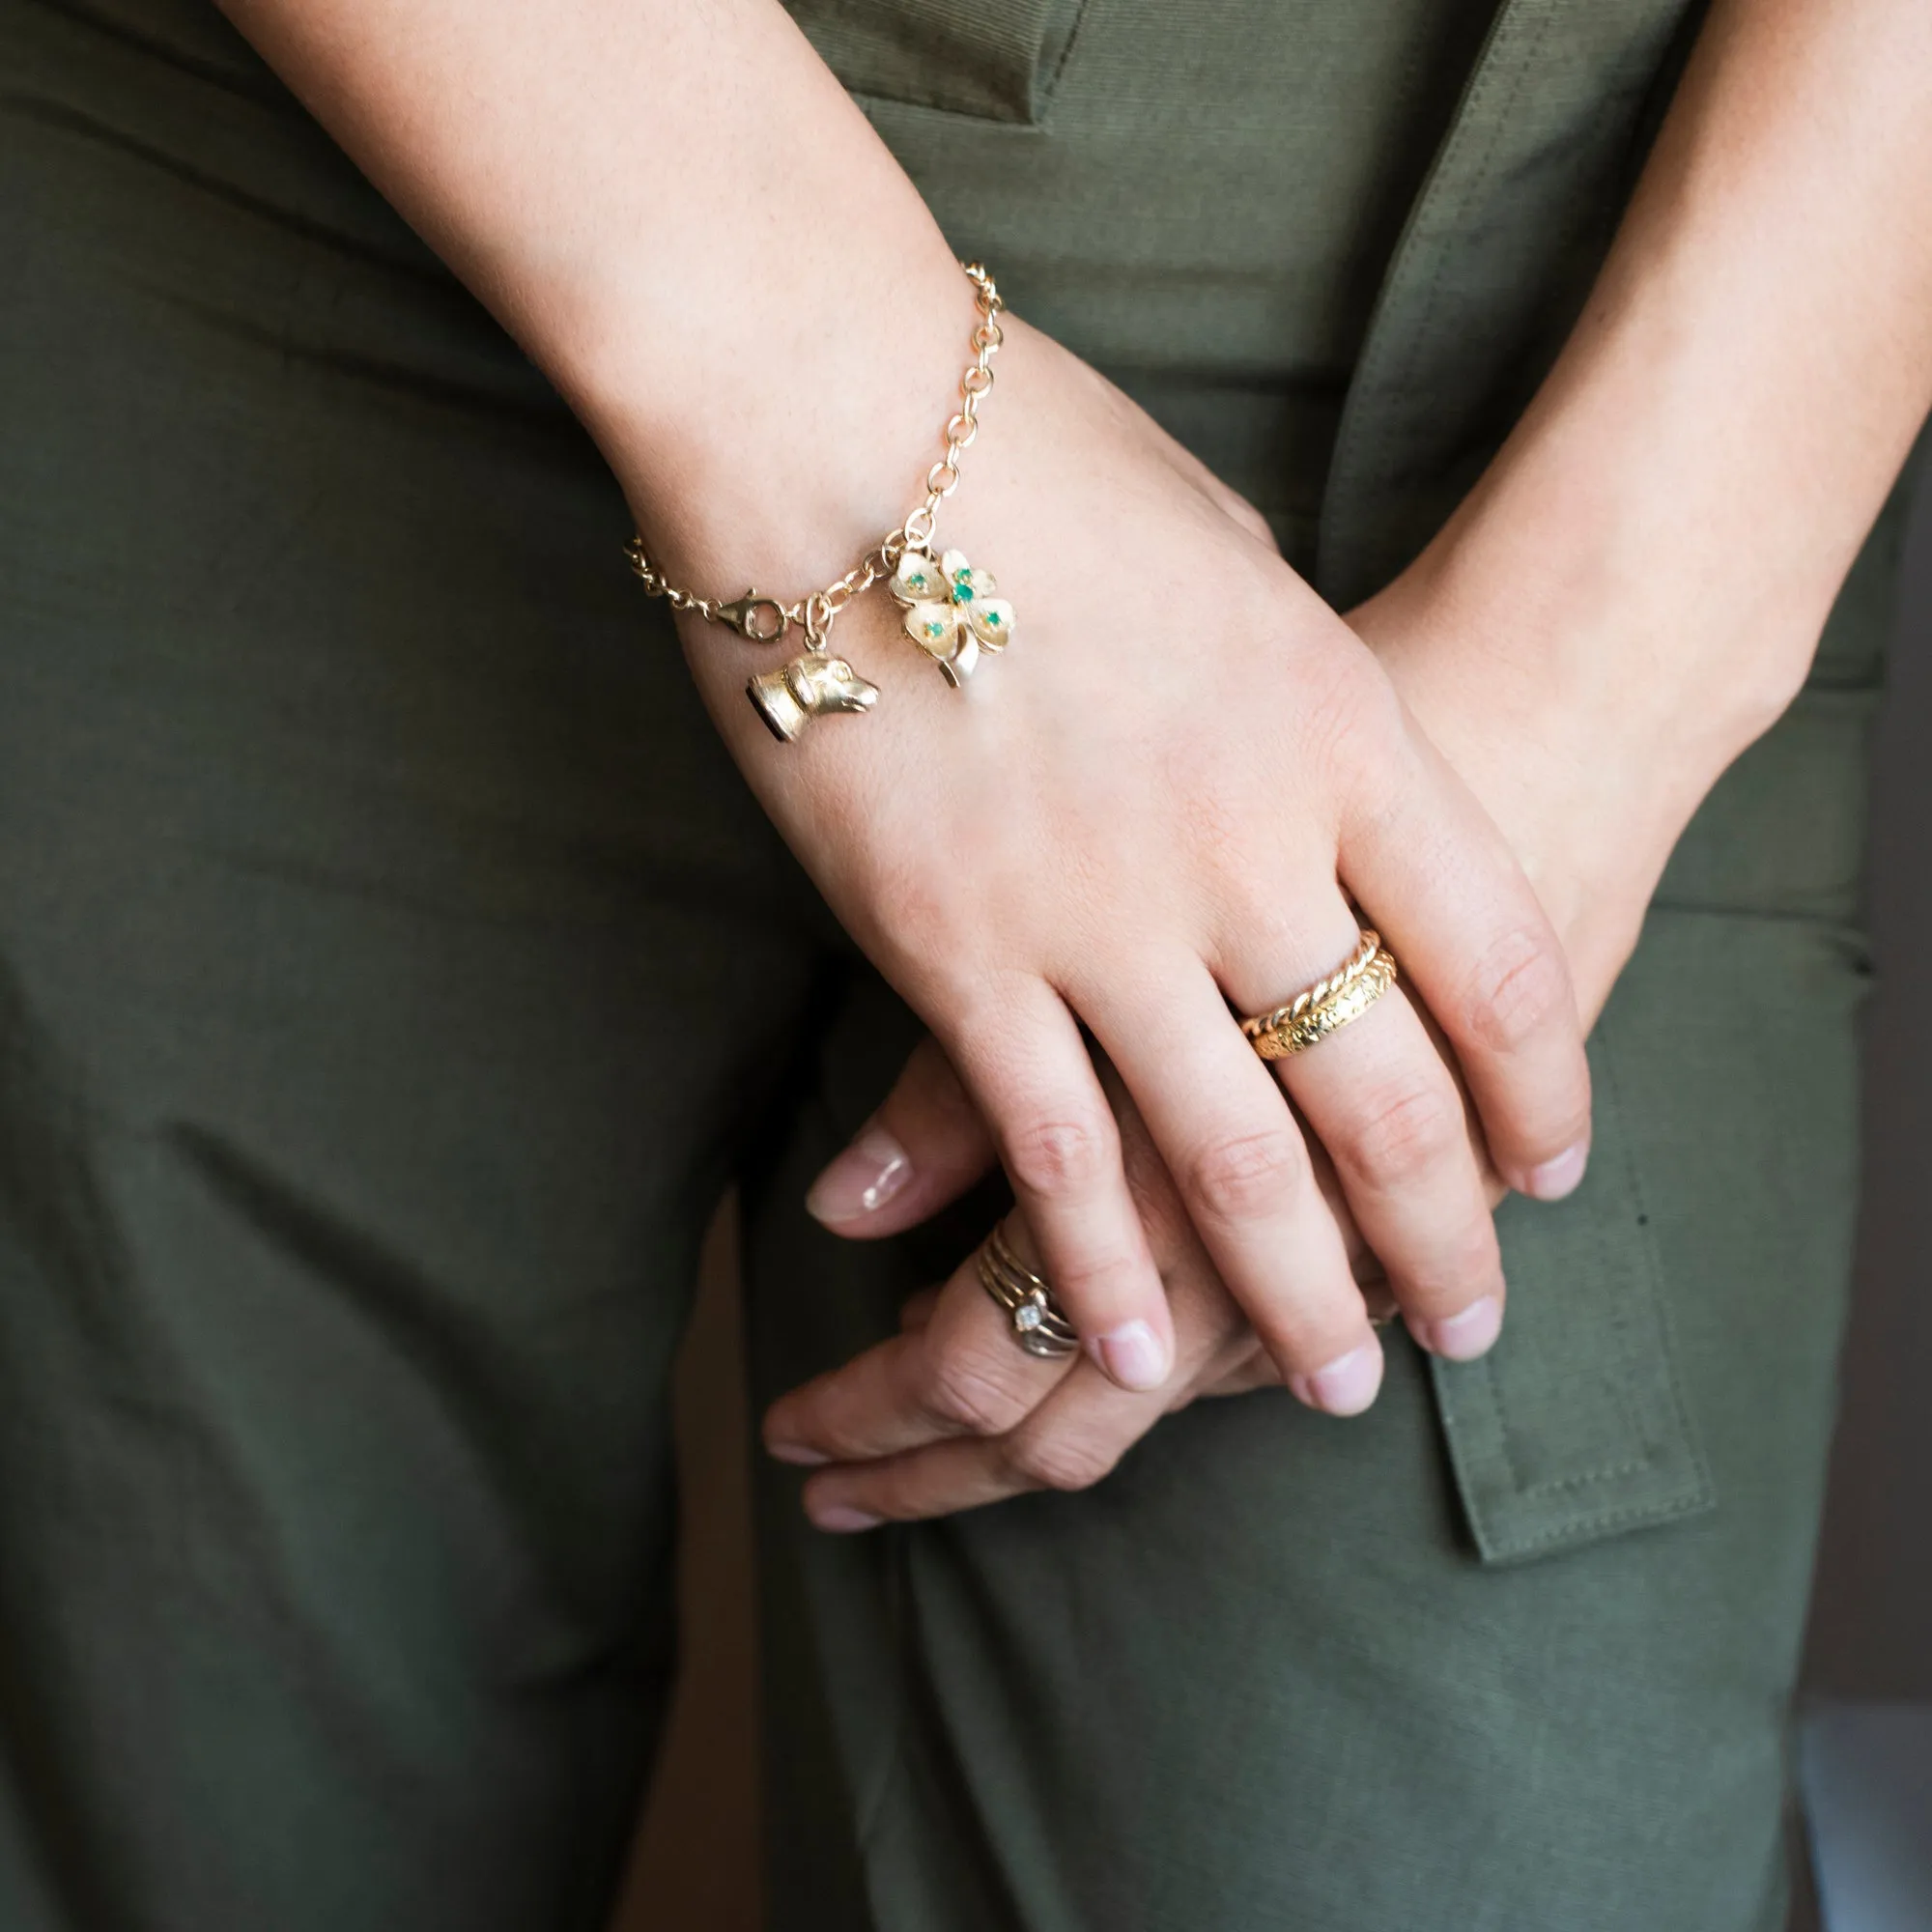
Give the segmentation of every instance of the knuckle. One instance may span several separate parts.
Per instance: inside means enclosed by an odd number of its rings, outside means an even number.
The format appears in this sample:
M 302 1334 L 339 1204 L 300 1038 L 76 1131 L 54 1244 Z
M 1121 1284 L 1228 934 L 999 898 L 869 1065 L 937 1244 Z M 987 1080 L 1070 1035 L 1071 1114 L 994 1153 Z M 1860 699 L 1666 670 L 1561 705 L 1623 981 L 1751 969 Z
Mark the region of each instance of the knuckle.
M 927 1409 L 941 1424 L 970 1434 L 991 1436 L 1005 1434 L 1029 1411 L 1028 1399 L 983 1361 L 966 1354 L 940 1356 L 930 1373 L 924 1399 Z
M 1460 1108 L 1436 1082 L 1411 1081 L 1385 1087 L 1371 1096 L 1366 1111 L 1337 1151 L 1354 1173 L 1377 1187 L 1393 1190 L 1416 1183 L 1466 1142 L 1466 1126 Z
M 1468 1032 L 1481 1045 L 1502 1054 L 1516 1050 L 1550 1021 L 1575 1010 L 1567 969 L 1552 940 L 1520 926 L 1507 931 L 1488 947 L 1471 980 L 1465 1010 Z
M 1081 1193 L 1099 1182 L 1114 1152 L 1114 1136 L 1110 1126 L 1090 1116 L 1066 1114 L 1021 1122 L 1006 1135 L 1005 1162 L 1015 1185 L 1042 1197 L 1058 1197 Z
M 1007 1456 L 1014 1477 L 1032 1488 L 1072 1492 L 1090 1489 L 1105 1478 L 1116 1466 L 1120 1456 L 1109 1444 L 1089 1435 L 1052 1429 L 1017 1437 Z
M 884 845 L 858 853 L 855 887 L 862 904 L 890 910 L 873 935 L 878 952 L 917 984 L 946 978 L 948 965 L 971 958 L 975 936 L 967 929 L 959 903 L 936 876 L 923 848 L 904 849 Z
M 1135 1313 L 1146 1294 L 1159 1293 L 1159 1274 L 1149 1253 L 1112 1246 L 1100 1247 L 1056 1258 L 1050 1270 L 1059 1298 L 1080 1332 L 1103 1331 Z
M 1300 682 L 1300 731 L 1306 750 L 1335 770 L 1353 771 L 1376 759 L 1385 743 L 1388 729 L 1399 714 L 1392 689 L 1380 674 L 1373 670 L 1366 652 L 1335 652 L 1319 672 L 1309 672 Z
M 1110 1319 L 1122 1319 L 1136 1303 L 1145 1290 L 1158 1287 L 1150 1257 L 1125 1249 L 1104 1245 L 1056 1259 L 1050 1272 L 1060 1299 L 1083 1327 L 1090 1322 L 1109 1323 Z
M 1471 1216 L 1465 1224 L 1433 1236 L 1422 1271 L 1411 1270 L 1404 1290 L 1431 1303 L 1462 1303 L 1475 1293 L 1492 1288 L 1500 1266 L 1499 1248 L 1492 1219 L 1488 1215 Z
M 1181 849 L 1195 857 L 1208 877 L 1225 880 L 1239 879 L 1247 869 L 1244 860 L 1254 847 L 1254 821 L 1227 786 L 1225 771 L 1216 772 L 1205 756 L 1194 761 L 1191 770 L 1178 753 L 1168 758 L 1171 811 L 1180 834 Z
M 1205 1213 L 1223 1220 L 1244 1220 L 1264 1215 L 1285 1206 L 1305 1182 L 1310 1173 L 1307 1152 L 1293 1130 L 1285 1125 L 1210 1142 L 1193 1156 L 1188 1173 L 1190 1196 Z

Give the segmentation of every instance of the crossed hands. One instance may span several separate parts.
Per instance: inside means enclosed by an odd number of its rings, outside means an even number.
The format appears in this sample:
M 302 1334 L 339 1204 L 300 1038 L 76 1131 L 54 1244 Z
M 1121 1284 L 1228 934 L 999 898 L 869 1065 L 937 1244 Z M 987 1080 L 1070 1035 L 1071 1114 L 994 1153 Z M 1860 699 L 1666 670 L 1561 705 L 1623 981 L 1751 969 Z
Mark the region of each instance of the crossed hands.
M 1505 668 L 1430 556 L 1346 623 L 1282 561 L 1260 516 L 1083 362 L 1011 322 L 998 414 L 947 532 L 1015 602 L 1015 642 L 961 698 L 894 651 L 891 615 L 853 607 L 838 643 L 890 689 L 878 714 L 776 755 L 714 674 L 706 693 L 763 801 L 858 942 L 933 1030 L 885 1106 L 813 1190 L 812 1209 L 842 1235 L 887 1236 L 924 1218 L 999 1160 L 1018 1203 L 1009 1233 L 1087 1343 L 1078 1358 L 1047 1362 L 1024 1353 L 969 1263 L 907 1308 L 901 1335 L 779 1402 L 766 1421 L 775 1454 L 827 1466 L 808 1486 L 807 1508 L 828 1529 L 947 1512 L 1029 1488 L 1092 1483 L 1167 1409 L 1280 1379 L 1310 1406 L 1346 1416 L 1373 1402 L 1383 1368 L 1375 1318 L 1397 1310 L 1421 1347 L 1465 1360 L 1495 1341 L 1506 1295 L 1491 1209 L 1506 1188 L 1555 1200 L 1582 1179 L 1590 1105 L 1582 1036 L 1634 942 L 1651 874 L 1624 861 L 1599 866 L 1607 800 L 1573 726 L 1498 683 Z M 1403 980 L 1344 1032 L 1272 1068 L 1254 1054 L 1236 1017 L 1270 1009 L 1350 955 L 1362 922 L 1375 924 L 1402 961 Z

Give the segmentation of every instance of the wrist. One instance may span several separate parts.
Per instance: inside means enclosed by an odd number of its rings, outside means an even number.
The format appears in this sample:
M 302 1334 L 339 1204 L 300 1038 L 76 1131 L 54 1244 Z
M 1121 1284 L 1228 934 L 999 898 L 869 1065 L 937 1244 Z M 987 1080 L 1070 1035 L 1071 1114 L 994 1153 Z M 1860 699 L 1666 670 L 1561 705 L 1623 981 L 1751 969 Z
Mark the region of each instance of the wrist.
M 1580 1006 L 1594 1016 L 1636 939 L 1644 910 L 1683 830 L 1729 762 L 1762 730 L 1785 699 L 1768 687 L 1760 710 L 1725 688 L 1708 702 L 1694 671 L 1711 639 L 1606 549 L 1562 546 L 1546 523 L 1501 518 L 1501 498 L 1463 519 L 1394 583 L 1350 616 L 1434 743 L 1489 811 L 1517 855 L 1569 952 Z
M 752 585 L 789 599 L 839 575 L 917 500 L 927 467 L 942 451 L 942 424 L 956 406 L 960 351 L 976 318 L 972 290 L 939 230 L 920 207 L 917 219 L 882 260 L 804 269 L 795 287 L 789 267 L 768 291 L 746 286 L 688 306 L 673 329 L 623 328 L 621 316 L 593 327 L 563 386 L 619 478 L 639 527 L 679 578 L 726 598 Z
M 1672 466 L 1657 441 L 1626 454 L 1578 424 L 1575 432 L 1507 449 L 1413 569 L 1418 589 L 1526 706 L 1557 730 L 1565 721 L 1606 751 L 1627 747 L 1642 755 L 1662 795 L 1687 817 L 1726 767 L 1783 713 L 1804 684 L 1841 573 L 1837 567 L 1804 575 L 1762 562 L 1751 544 L 1736 542 L 1700 496 L 1675 489 Z
M 875 507 L 857 513 L 864 537 L 835 534 L 843 569 L 810 561 L 813 541 L 796 547 L 815 586 L 792 593 L 750 587 L 736 600 L 686 581 L 666 562 L 667 547 L 640 534 L 626 550 L 647 594 L 665 599 L 675 612 L 701 689 L 714 698 L 721 695 L 698 639 L 709 624 L 736 633 L 754 645 L 781 645 L 789 638 L 793 653 L 782 665 L 753 676 L 744 688 L 759 720 L 781 741 L 795 744 L 816 717 L 871 710 L 881 691 L 834 649 L 831 627 L 841 612 L 883 585 L 901 614 L 898 628 L 939 668 L 944 683 L 959 691 L 984 656 L 998 656 L 1009 639 L 1014 613 L 987 572 L 962 563 L 939 541 L 938 513 L 961 482 L 961 459 L 979 436 L 980 409 L 995 384 L 991 361 L 1006 340 L 1004 302 L 989 272 L 979 263 L 958 266 L 972 294 L 972 326 L 958 356 L 950 411 L 939 424 L 935 455 L 921 474 L 917 498 L 882 530 L 875 476 L 864 475 L 858 489 Z M 847 623 L 859 624 L 881 613 L 869 603 Z

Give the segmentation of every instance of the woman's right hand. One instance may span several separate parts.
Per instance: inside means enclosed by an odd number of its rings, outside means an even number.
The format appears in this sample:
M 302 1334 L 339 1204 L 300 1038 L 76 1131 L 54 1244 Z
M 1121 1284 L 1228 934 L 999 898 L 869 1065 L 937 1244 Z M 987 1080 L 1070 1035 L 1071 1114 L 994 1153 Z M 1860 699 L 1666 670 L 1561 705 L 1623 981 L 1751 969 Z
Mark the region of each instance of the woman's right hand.
M 1236 1394 L 1277 1383 L 1281 1375 L 1218 1277 L 1140 1118 L 1110 1068 L 1100 1073 L 1120 1124 L 1128 1184 L 1169 1293 L 1177 1342 L 1175 1372 L 1164 1386 L 1145 1393 L 1117 1388 L 1090 1359 L 1039 1358 L 1016 1347 L 1009 1316 L 986 1293 L 972 1256 L 944 1283 L 908 1299 L 897 1334 L 777 1400 L 763 1420 L 765 1445 L 780 1460 L 816 1468 L 804 1487 L 803 1505 L 816 1526 L 837 1532 L 950 1514 L 1040 1489 L 1082 1490 L 1100 1480 L 1163 1417 L 1203 1397 Z M 982 1173 L 991 1157 L 985 1130 L 952 1071 L 930 1038 L 921 1044 L 877 1118 L 906 1152 L 919 1183 L 875 1211 L 878 1234 L 909 1226 Z M 1381 1318 L 1393 1308 L 1375 1257 L 1360 1243 L 1324 1166 L 1319 1179 L 1348 1238 L 1366 1302 Z M 1025 1263 L 1037 1266 L 1037 1247 L 1022 1214 L 1009 1218 L 1008 1236 Z
M 1207 1253 L 1278 1368 L 1319 1406 L 1350 1413 L 1374 1398 L 1380 1352 L 1289 1099 L 1331 1155 L 1343 1194 L 1415 1330 L 1424 1337 L 1503 1291 L 1496 1244 L 1462 1093 L 1401 986 L 1318 1051 L 1278 1064 L 1279 1086 L 1229 1013 L 1269 1009 L 1350 955 L 1361 917 L 1379 929 L 1455 1053 L 1494 1167 L 1513 1187 L 1553 1199 L 1580 1178 L 1589 1132 L 1587 1070 L 1564 954 L 1502 837 L 1408 715 L 1378 662 L 1195 463 L 1118 391 L 1044 336 L 1012 320 L 961 490 L 943 509 L 937 547 L 961 549 L 1015 607 L 1015 642 L 959 694 L 945 688 L 877 593 L 840 617 L 833 647 L 884 689 L 871 716 L 818 724 L 796 746 L 775 745 L 742 697 L 746 646 L 687 617 L 688 652 L 721 726 L 762 800 L 855 938 L 932 1029 L 988 1123 L 1045 1268 L 1100 1366 L 1124 1386 L 1157 1387 L 1173 1369 L 1173 1325 L 1082 1026 L 1118 1069 Z M 962 346 L 972 311 L 964 278 L 957 283 Z

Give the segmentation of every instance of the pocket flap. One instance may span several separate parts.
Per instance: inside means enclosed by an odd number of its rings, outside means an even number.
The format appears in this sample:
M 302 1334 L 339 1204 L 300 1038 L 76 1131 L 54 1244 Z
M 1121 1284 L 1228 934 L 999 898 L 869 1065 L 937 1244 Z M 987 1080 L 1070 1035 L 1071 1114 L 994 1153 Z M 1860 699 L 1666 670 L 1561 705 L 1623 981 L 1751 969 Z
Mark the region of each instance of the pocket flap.
M 1601 1026 L 1591 1045 L 1595 1109 L 1592 1165 L 1577 1194 L 1556 1207 L 1512 1198 L 1498 1213 L 1506 1273 L 1513 1287 L 1503 1335 L 1489 1356 L 1469 1365 L 1432 1360 L 1436 1400 L 1468 1524 L 1482 1559 L 1492 1564 L 1519 1561 L 1710 1509 L 1716 1492 L 1682 1389 L 1654 1242 L 1616 1090 L 1614 1045 Z
M 821 57 L 850 91 L 866 96 L 1019 125 L 1039 125 L 1072 43 L 1085 0 L 786 0 L 788 10 Z

